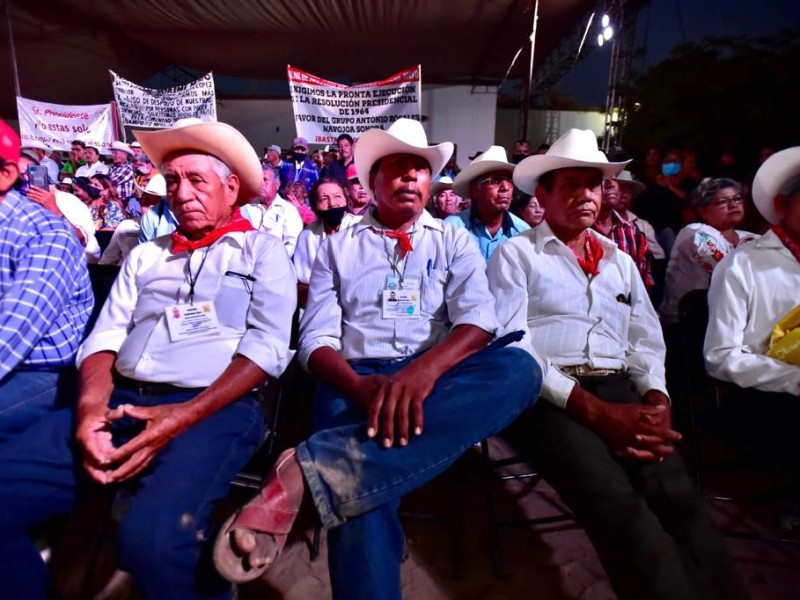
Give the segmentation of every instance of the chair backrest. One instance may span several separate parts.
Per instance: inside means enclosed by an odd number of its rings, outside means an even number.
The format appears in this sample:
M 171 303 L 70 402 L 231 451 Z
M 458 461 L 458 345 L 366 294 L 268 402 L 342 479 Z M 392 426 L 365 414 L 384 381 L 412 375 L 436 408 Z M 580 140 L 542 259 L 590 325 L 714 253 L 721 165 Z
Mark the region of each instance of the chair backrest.
M 94 306 L 85 330 L 85 335 L 89 334 L 93 327 L 101 310 L 120 271 L 120 267 L 115 265 L 110 265 L 88 264 L 88 270 L 94 298 Z

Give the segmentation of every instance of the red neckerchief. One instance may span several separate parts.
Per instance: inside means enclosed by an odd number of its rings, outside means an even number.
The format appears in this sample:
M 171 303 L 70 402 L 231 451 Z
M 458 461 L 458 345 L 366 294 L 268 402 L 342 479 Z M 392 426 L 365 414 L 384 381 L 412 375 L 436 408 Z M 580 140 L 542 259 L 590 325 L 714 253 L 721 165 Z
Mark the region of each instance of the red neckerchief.
M 399 232 L 392 230 L 383 230 L 373 227 L 372 230 L 377 233 L 384 235 L 389 238 L 397 240 L 399 244 L 399 249 L 400 259 L 405 258 L 408 252 L 413 251 L 410 237 L 407 232 Z
M 597 276 L 599 273 L 599 263 L 603 255 L 603 248 L 599 241 L 587 231 L 584 249 L 587 258 L 585 259 L 576 256 L 578 264 L 587 276 Z
M 193 241 L 188 239 L 178 231 L 174 231 L 171 235 L 172 239 L 172 253 L 175 254 L 185 251 L 193 251 L 197 249 L 209 246 L 226 234 L 232 232 L 244 232 L 254 230 L 253 226 L 247 219 L 242 216 L 239 208 L 237 208 L 232 215 L 230 221 L 226 224 L 213 230 L 197 241 Z
M 792 239 L 788 235 L 780 225 L 773 225 L 771 229 L 785 246 L 788 248 L 798 262 L 800 262 L 800 246 Z

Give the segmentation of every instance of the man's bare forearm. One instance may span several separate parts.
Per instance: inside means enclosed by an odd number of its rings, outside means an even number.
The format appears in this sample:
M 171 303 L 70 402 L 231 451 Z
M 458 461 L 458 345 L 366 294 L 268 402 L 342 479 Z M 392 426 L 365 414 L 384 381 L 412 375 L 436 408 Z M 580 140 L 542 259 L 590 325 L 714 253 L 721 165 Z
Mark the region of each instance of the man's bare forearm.
M 113 368 L 116 358 L 116 353 L 108 351 L 102 351 L 88 356 L 83 362 L 79 370 L 79 384 L 78 417 L 79 421 L 83 416 L 101 410 L 106 410 L 113 388 Z

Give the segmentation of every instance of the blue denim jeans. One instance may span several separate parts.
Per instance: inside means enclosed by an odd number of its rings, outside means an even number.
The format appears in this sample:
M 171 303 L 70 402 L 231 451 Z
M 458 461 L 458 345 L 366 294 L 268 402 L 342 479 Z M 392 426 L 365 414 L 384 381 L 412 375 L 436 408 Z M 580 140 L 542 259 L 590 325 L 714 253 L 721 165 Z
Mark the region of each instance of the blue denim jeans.
M 424 430 L 422 436 L 412 436 L 407 447 L 382 448 L 378 440 L 367 437 L 365 410 L 330 387 L 322 385 L 315 399 L 315 433 L 297 448 L 297 455 L 322 525 L 329 528 L 329 564 L 334 598 L 363 599 L 400 599 L 400 569 L 404 540 L 403 532 L 397 516 L 397 508 L 401 497 L 426 483 L 441 473 L 474 444 L 506 427 L 537 398 L 541 387 L 541 372 L 531 357 L 521 349 L 489 347 L 455 366 L 441 377 L 424 405 Z M 366 359 L 354 362 L 351 366 L 361 375 L 394 373 L 406 366 L 412 358 L 398 361 Z
M 74 392 L 75 378 L 73 373 L 67 372 L 33 371 L 15 370 L 8 374 L 0 383 L 0 445 L 31 426 L 44 416 L 55 410 L 59 406 L 67 406 L 70 402 L 64 397 L 66 392 L 71 394 L 74 401 Z
M 212 539 L 211 511 L 215 502 L 227 495 L 231 479 L 244 466 L 262 438 L 263 416 L 257 394 L 248 394 L 187 430 L 163 449 L 144 473 L 125 486 L 131 497 L 117 535 L 120 566 L 131 574 L 138 587 L 149 598 L 225 598 L 231 596 L 231 587 L 218 576 L 206 552 L 206 541 Z M 35 599 L 46 597 L 49 592 L 46 568 L 26 533 L 32 526 L 69 511 L 78 499 L 91 485 L 81 466 L 80 451 L 74 443 L 75 412 L 70 408 L 53 412 L 0 448 L 0 597 Z M 199 389 L 182 390 L 159 396 L 140 396 L 137 390 L 118 388 L 112 395 L 110 405 L 129 404 L 148 406 L 186 402 L 198 394 Z M 114 443 L 121 443 L 136 432 L 123 422 Z

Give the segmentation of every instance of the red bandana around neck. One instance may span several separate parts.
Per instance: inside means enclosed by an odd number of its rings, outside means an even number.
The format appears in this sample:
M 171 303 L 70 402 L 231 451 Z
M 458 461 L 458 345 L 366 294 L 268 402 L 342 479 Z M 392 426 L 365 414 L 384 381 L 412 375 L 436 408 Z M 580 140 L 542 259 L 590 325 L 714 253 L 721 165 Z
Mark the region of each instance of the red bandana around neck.
M 785 246 L 788 248 L 798 262 L 800 262 L 800 245 L 788 236 L 784 229 L 779 225 L 773 225 L 771 229 Z
M 193 251 L 197 249 L 209 246 L 227 233 L 234 232 L 243 232 L 255 230 L 246 218 L 242 216 L 239 208 L 237 208 L 232 215 L 230 221 L 226 224 L 213 230 L 198 240 L 194 241 L 190 240 L 176 230 L 171 234 L 172 240 L 172 253 L 175 254 L 185 251 Z
M 388 238 L 398 240 L 400 259 L 405 258 L 408 252 L 413 251 L 411 240 L 408 232 L 399 232 L 392 230 L 384 230 L 373 227 L 372 228 L 374 232 L 384 235 Z
M 604 253 L 602 245 L 587 230 L 584 250 L 587 258 L 576 257 L 578 264 L 587 276 L 597 276 L 599 273 L 599 263 Z

